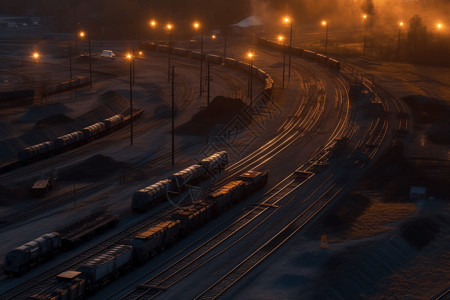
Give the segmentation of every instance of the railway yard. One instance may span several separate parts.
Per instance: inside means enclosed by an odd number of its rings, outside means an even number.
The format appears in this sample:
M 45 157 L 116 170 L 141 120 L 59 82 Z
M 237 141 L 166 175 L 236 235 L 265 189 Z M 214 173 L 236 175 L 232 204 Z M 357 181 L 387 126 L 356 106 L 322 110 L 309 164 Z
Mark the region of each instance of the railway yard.
M 0 274 L 0 299 L 215 299 L 219 297 L 237 299 L 300 299 L 410 298 L 417 299 L 445 297 L 450 289 L 450 262 L 448 250 L 450 215 L 445 183 L 449 174 L 449 145 L 433 144 L 424 137 L 428 124 L 418 122 L 421 114 L 405 98 L 419 95 L 449 101 L 450 76 L 436 81 L 432 70 L 416 70 L 408 65 L 374 63 L 370 59 L 326 56 L 294 47 L 288 76 L 280 62 L 283 52 L 280 46 L 266 37 L 235 37 L 223 59 L 221 46 L 205 43 L 202 77 L 199 90 L 199 45 L 196 41 L 177 42 L 171 55 L 167 46 L 144 42 L 132 64 L 123 57 L 133 42 L 102 42 L 102 47 L 94 48 L 92 88 L 88 85 L 89 63 L 83 55 L 71 58 L 71 71 L 81 85 L 74 87 L 61 84 L 69 79 L 68 55 L 42 55 L 38 61 L 5 53 L 30 46 L 11 42 L 2 52 L 0 75 L 2 80 L 1 91 L 24 86 L 37 92 L 19 105 L 1 105 L 1 113 L 0 258 L 5 274 Z M 410 186 L 428 184 L 433 187 L 426 199 L 410 199 Z M 40 45 L 41 52 L 64 48 L 55 41 Z M 116 59 L 100 58 L 101 49 L 115 49 Z M 422 170 L 431 170 L 440 165 L 440 180 Z M 249 44 L 256 56 L 249 65 L 246 55 Z M 431 227 L 439 228 L 431 238 L 422 240 Z M 31 189 L 40 178 L 40 188 L 33 197 Z M 51 85 L 61 89 L 51 93 L 43 87 Z M 406 172 L 424 172 L 410 180 Z M 402 194 L 393 191 L 392 185 L 402 186 Z M 133 96 L 133 110 L 129 108 L 130 88 Z M 427 269 L 427 280 L 418 274 Z M 15 254 L 10 251 L 24 244 Z M 440 257 L 435 261 L 428 260 L 430 256 Z

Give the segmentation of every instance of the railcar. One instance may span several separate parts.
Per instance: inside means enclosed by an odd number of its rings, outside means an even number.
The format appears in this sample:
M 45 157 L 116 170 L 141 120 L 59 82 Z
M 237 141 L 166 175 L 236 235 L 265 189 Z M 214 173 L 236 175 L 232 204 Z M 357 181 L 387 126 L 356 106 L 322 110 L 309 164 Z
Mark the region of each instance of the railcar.
M 106 251 L 85 262 L 74 271 L 81 272 L 80 277 L 85 279 L 87 293 L 92 292 L 97 290 L 111 280 L 118 277 L 123 273 L 127 272 L 132 265 L 133 253 L 133 247 L 129 245 L 118 244 L 110 248 Z
M 59 233 L 53 232 L 42 235 L 38 238 L 27 243 L 8 252 L 4 260 L 4 272 L 9 275 L 20 275 L 27 271 L 30 268 L 40 262 L 53 256 L 60 251 L 61 245 L 61 239 Z
M 86 288 L 85 283 L 85 279 L 81 278 L 80 277 L 81 272 L 73 271 L 66 271 L 57 275 L 56 278 L 57 278 L 56 283 L 45 289 L 39 292 L 32 295 L 27 299 L 34 300 L 78 300 L 85 299 L 85 294 Z
M 180 234 L 186 234 L 191 231 L 200 226 L 208 221 L 211 216 L 212 208 L 212 204 L 201 200 L 196 202 L 192 205 L 187 207 L 182 207 L 178 209 L 173 213 L 171 219 L 180 221 Z
M 151 256 L 155 254 L 161 250 L 161 249 L 170 245 L 177 239 L 180 231 L 180 220 L 166 220 L 168 221 L 163 221 L 148 228 L 137 234 L 129 243 L 133 248 L 133 252 L 134 262 L 138 264 L 144 262 Z
M 172 183 L 171 190 L 173 191 L 180 192 L 185 189 L 187 184 L 193 184 L 197 183 L 200 179 L 204 178 L 207 173 L 207 171 L 203 166 L 198 164 L 195 164 L 170 176 L 169 179 Z
M 157 204 L 162 201 L 169 191 L 169 187 L 171 186 L 171 181 L 167 179 L 163 179 L 149 186 L 134 193 L 132 200 L 131 208 L 136 211 L 143 211 Z
M 212 172 L 216 170 L 220 170 L 224 168 L 228 163 L 228 155 L 226 151 L 222 151 L 214 154 L 206 158 L 202 159 L 199 163 L 201 165 L 206 168 L 208 172 Z

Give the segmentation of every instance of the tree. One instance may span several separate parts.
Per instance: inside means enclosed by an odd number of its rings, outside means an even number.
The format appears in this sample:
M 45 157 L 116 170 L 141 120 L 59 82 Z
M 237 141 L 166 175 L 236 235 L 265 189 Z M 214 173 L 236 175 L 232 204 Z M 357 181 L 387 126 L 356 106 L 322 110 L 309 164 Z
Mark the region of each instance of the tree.
M 426 56 L 426 51 L 428 39 L 428 32 L 426 27 L 423 23 L 419 15 L 414 15 L 410 20 L 409 24 L 409 28 L 407 38 L 409 48 L 410 52 L 409 54 L 411 58 L 415 61 L 422 61 Z

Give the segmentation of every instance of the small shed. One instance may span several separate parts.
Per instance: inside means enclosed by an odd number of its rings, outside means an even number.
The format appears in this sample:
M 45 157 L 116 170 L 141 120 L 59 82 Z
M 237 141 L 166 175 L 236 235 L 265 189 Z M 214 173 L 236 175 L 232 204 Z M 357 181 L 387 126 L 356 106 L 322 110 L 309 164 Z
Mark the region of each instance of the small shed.
M 48 178 L 44 179 L 40 179 L 35 182 L 32 187 L 32 192 L 35 197 L 41 197 L 45 195 L 45 193 L 52 189 L 52 179 Z
M 427 188 L 423 186 L 411 186 L 410 189 L 410 200 L 413 201 L 413 202 L 427 199 Z

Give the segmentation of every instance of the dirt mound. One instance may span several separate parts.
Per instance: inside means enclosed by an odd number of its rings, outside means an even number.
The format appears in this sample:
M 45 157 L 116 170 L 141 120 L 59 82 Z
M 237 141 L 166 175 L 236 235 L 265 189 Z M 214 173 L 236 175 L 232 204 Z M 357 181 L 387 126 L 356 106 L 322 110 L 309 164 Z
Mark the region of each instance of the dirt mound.
M 24 115 L 20 117 L 18 121 L 27 123 L 30 122 L 37 122 L 37 121 L 42 119 L 56 114 L 60 114 L 67 113 L 71 111 L 69 108 L 64 105 L 59 103 L 54 103 L 56 104 L 51 104 L 43 106 L 34 106 L 29 109 Z
M 202 109 L 192 117 L 190 121 L 180 126 L 176 130 L 177 133 L 192 135 L 204 135 L 207 129 L 215 128 L 218 125 L 226 125 L 235 118 L 239 118 L 240 122 L 243 126 L 248 126 L 252 121 L 251 115 L 247 113 L 248 105 L 243 102 L 239 99 L 231 98 L 227 98 L 219 95 L 218 97 L 214 98 L 208 107 Z
M 81 163 L 64 168 L 59 172 L 59 178 L 62 180 L 93 180 L 102 178 L 115 173 L 119 171 L 127 166 L 127 164 L 122 162 L 118 162 L 111 158 L 100 154 L 97 154 L 82 162 Z
M 101 95 L 99 99 L 100 104 L 92 110 L 78 118 L 79 121 L 82 126 L 87 126 L 103 120 L 117 114 L 124 114 L 129 108 L 129 100 L 118 93 L 114 91 L 108 91 Z
M 64 114 L 56 114 L 37 121 L 34 127 L 35 128 L 44 128 L 52 126 L 59 124 L 65 124 L 70 122 L 74 120 Z

